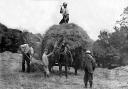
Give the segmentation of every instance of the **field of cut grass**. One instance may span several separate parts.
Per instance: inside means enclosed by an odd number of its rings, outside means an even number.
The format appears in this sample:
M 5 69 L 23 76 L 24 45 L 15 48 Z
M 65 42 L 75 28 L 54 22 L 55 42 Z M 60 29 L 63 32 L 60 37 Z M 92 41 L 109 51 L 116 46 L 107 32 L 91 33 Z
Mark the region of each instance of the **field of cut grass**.
M 76 77 L 74 74 L 74 70 L 72 67 L 70 70 L 68 78 L 66 79 L 64 75 L 62 75 L 61 78 L 58 74 L 58 67 L 54 67 L 54 72 L 50 74 L 50 76 L 49 78 L 45 78 L 43 72 L 44 71 L 37 71 L 29 73 L 30 74 L 21 72 L 21 57 L 23 57 L 19 54 L 14 54 L 9 52 L 5 52 L 0 54 L 0 89 L 85 89 L 84 86 L 83 80 L 84 72 L 80 70 L 79 69 L 78 74 Z M 124 75 L 121 75 L 122 71 L 120 74 L 119 72 L 117 77 L 115 74 L 115 70 L 111 70 L 99 68 L 98 67 L 95 71 L 94 76 L 94 84 L 93 89 L 128 89 L 128 76 L 126 71 Z M 120 70 L 117 71 L 120 72 Z

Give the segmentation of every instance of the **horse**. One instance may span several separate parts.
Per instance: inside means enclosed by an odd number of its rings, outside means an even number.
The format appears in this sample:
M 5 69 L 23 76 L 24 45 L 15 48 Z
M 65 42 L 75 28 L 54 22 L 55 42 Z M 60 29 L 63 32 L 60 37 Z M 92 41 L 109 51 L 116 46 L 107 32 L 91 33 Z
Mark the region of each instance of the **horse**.
M 51 73 L 51 68 L 55 65 L 59 66 L 59 74 L 61 77 L 62 70 L 62 66 L 65 66 L 65 75 L 67 79 L 67 75 L 68 67 L 70 67 L 73 61 L 72 56 L 70 52 L 71 51 L 65 51 L 65 47 L 61 45 L 62 46 L 56 47 L 54 49 L 54 55 L 49 58 L 49 70 Z
M 72 58 L 70 53 L 69 52 L 69 51 L 65 52 L 61 52 L 60 54 L 59 63 L 58 62 L 59 66 L 59 71 L 61 75 L 62 71 L 62 66 L 66 67 L 65 68 L 65 73 L 66 79 L 68 77 L 67 72 L 68 74 L 68 68 L 72 66 L 73 59 Z
M 76 47 L 78 48 L 71 49 L 70 51 L 72 55 L 73 59 L 73 62 L 71 66 L 73 67 L 75 71 L 75 75 L 77 75 L 77 70 L 82 67 L 81 64 L 82 66 L 81 60 L 82 62 L 82 48 L 80 47 Z

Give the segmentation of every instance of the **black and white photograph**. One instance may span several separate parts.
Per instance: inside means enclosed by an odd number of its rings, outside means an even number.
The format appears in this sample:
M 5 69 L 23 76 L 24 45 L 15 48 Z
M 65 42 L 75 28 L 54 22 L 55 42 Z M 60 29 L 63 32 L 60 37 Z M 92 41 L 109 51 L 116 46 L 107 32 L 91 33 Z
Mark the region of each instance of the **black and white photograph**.
M 0 0 L 0 89 L 128 89 L 128 0 Z

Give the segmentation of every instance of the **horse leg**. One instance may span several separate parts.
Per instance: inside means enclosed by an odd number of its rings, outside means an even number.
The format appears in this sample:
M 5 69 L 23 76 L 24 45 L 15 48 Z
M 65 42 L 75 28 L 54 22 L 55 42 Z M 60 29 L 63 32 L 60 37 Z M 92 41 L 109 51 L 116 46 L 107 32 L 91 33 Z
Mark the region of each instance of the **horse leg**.
M 77 75 L 77 68 L 75 68 L 75 75 Z
M 59 74 L 61 77 L 62 70 L 62 66 L 60 62 L 59 64 Z
M 76 65 L 74 66 L 75 74 L 76 75 L 77 75 L 77 71 L 78 69 Z
M 68 59 L 66 54 L 64 58 L 65 58 L 65 73 L 66 79 L 68 77 L 67 73 L 68 69 Z
M 68 77 L 67 72 L 68 67 L 69 66 L 65 65 L 65 73 L 66 79 Z
M 77 75 L 77 71 L 79 66 L 77 63 L 79 62 L 77 61 L 75 61 L 74 66 L 73 64 L 75 71 L 75 75 Z

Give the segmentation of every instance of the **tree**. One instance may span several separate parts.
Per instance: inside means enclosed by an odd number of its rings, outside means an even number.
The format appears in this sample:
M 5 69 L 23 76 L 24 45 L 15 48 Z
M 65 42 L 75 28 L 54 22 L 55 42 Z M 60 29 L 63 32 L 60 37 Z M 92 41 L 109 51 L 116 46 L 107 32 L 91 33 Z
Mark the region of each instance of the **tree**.
M 109 63 L 107 64 L 112 64 L 117 63 L 119 65 L 128 64 L 128 61 L 126 55 L 123 55 L 128 53 L 127 49 L 128 51 L 128 45 L 127 47 L 128 41 L 128 7 L 126 7 L 121 15 L 121 19 L 117 21 L 116 22 L 116 26 L 114 26 L 114 29 L 115 31 L 111 33 L 108 33 L 105 31 L 100 32 L 99 39 L 95 42 L 93 46 L 93 50 L 95 54 L 98 58 L 102 58 L 103 59 L 98 61 L 101 61 L 106 60 L 106 64 Z
M 124 10 L 122 14 L 121 15 L 121 19 L 115 22 L 121 26 L 127 26 L 128 28 L 128 7 L 127 7 L 125 8 L 124 9 Z

